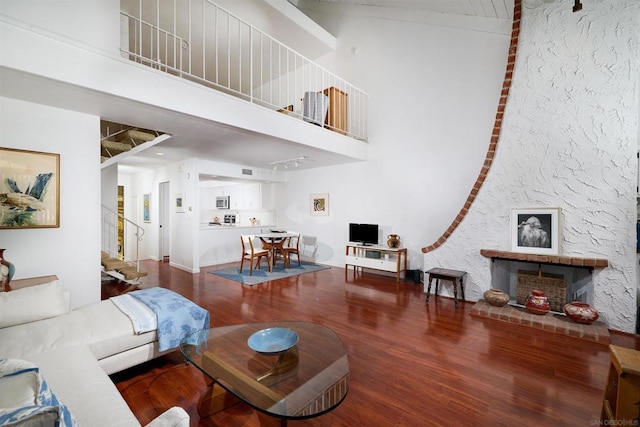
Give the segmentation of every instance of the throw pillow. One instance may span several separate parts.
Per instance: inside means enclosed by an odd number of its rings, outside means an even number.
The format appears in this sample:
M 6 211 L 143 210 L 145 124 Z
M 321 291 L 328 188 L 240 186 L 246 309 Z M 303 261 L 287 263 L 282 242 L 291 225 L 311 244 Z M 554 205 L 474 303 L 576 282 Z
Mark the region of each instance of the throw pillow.
M 0 293 L 0 328 L 36 321 L 58 316 L 69 312 L 69 300 L 65 295 L 62 282 L 58 279 L 48 283 Z
M 0 426 L 43 426 L 62 427 L 77 426 L 76 422 L 66 406 L 61 404 L 40 373 L 39 368 L 27 361 L 16 359 L 0 359 L 0 395 L 3 399 L 0 403 Z

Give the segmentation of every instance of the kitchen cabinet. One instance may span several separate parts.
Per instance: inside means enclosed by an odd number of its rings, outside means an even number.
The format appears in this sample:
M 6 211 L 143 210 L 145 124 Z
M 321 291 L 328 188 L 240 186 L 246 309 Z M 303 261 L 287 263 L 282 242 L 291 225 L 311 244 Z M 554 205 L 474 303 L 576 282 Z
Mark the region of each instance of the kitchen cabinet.
M 216 209 L 215 203 L 216 197 L 223 196 L 229 196 L 230 199 L 229 210 L 255 210 L 262 209 L 262 183 L 252 183 L 250 184 L 240 184 L 216 187 L 208 188 L 204 187 L 200 189 L 200 202 L 202 210 L 207 210 Z
M 247 184 L 242 186 L 242 195 L 243 193 L 242 208 L 240 209 L 250 210 L 255 209 L 259 209 L 262 207 L 261 200 L 261 184 L 257 183 L 255 184 Z
M 224 187 L 224 195 L 230 197 L 230 203 L 229 208 L 235 210 L 242 209 L 243 203 L 242 198 L 243 200 L 243 194 L 242 189 L 240 185 L 236 185 L 234 186 Z

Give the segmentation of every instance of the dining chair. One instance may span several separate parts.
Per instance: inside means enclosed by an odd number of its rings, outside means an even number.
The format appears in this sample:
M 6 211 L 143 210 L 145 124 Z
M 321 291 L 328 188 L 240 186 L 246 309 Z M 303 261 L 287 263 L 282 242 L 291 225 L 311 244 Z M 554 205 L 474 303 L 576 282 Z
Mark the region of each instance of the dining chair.
M 270 251 L 266 249 L 256 249 L 253 245 L 254 235 L 241 235 L 242 251 L 242 256 L 240 268 L 240 272 L 242 273 L 244 260 L 250 261 L 250 276 L 252 276 L 253 270 L 253 260 L 256 259 L 256 266 L 259 270 L 262 257 L 266 257 L 267 261 L 268 269 L 271 273 L 272 269 L 271 266 Z
M 319 247 L 318 242 L 317 244 L 318 239 L 316 236 L 302 235 L 300 237 L 301 253 L 300 255 L 308 261 L 312 262 L 316 261 L 317 254 Z
M 300 242 L 300 233 L 289 231 L 286 233 L 294 234 L 294 236 L 290 237 L 286 245 L 282 248 L 285 260 L 288 267 L 290 263 L 290 255 L 296 255 L 299 267 L 301 265 L 300 256 L 300 248 L 299 250 Z

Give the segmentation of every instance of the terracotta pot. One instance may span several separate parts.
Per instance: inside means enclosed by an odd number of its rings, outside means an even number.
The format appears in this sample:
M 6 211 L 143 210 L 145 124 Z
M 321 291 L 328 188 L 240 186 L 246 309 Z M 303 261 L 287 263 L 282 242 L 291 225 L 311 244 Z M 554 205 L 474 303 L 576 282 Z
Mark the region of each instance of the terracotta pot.
M 567 304 L 563 307 L 563 310 L 567 316 L 572 320 L 578 323 L 586 324 L 590 324 L 599 318 L 599 314 L 597 310 L 586 303 L 577 301 L 572 302 Z
M 505 305 L 510 299 L 509 295 L 499 289 L 492 288 L 484 292 L 483 296 L 486 302 L 494 306 L 501 307 Z
M 390 234 L 388 237 L 387 243 L 390 248 L 398 248 L 400 245 L 400 239 L 398 235 L 396 234 Z
M 546 296 L 543 291 L 537 290 L 532 290 L 530 295 L 527 299 L 525 305 L 526 309 L 530 312 L 534 314 L 543 315 L 550 311 L 550 307 Z

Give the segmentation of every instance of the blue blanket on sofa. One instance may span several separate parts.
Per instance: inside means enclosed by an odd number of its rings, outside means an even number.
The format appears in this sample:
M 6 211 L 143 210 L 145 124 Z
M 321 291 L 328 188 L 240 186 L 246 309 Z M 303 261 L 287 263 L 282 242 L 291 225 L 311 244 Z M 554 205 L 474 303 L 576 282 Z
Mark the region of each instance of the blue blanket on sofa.
M 187 335 L 204 329 L 208 329 L 210 324 L 210 317 L 209 312 L 181 295 L 171 290 L 159 287 L 155 287 L 127 293 L 148 306 L 157 315 L 157 333 L 159 346 L 159 350 L 162 351 L 178 347 L 182 339 Z

